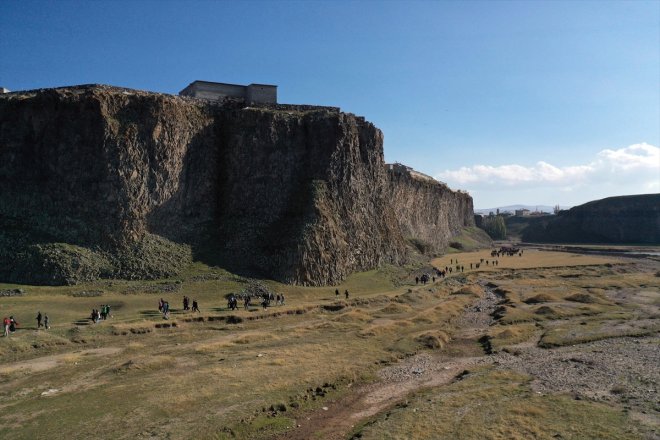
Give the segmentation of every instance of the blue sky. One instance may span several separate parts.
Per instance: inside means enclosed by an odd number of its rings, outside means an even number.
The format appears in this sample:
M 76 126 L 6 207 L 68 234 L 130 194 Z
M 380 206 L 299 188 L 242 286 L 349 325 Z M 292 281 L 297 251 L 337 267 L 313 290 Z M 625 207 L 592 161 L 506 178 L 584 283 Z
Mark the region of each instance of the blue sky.
M 308 2 L 42 1 L 37 2 L 5 0 L 0 17 L 0 85 L 15 90 L 89 83 L 101 83 L 175 94 L 194 79 L 247 84 L 252 82 L 278 84 L 279 102 L 333 105 L 365 117 L 385 132 L 385 160 L 402 162 L 472 194 L 479 209 L 512 204 L 573 205 L 612 195 L 660 192 L 660 1 L 444 1 L 432 2 L 356 1 Z

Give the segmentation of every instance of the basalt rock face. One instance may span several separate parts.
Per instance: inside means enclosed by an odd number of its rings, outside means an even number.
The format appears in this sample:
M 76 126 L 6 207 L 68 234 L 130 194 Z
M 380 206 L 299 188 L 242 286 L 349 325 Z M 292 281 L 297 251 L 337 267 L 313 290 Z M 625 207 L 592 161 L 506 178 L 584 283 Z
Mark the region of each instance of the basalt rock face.
M 439 246 L 460 227 L 460 218 L 472 216 L 470 196 L 448 192 L 432 197 L 433 186 L 417 189 L 413 180 L 401 192 L 427 191 L 423 203 L 432 202 L 427 217 L 411 216 L 413 228 L 402 233 L 401 213 L 410 205 L 392 206 L 396 184 L 383 165 L 382 132 L 363 119 L 334 108 L 284 105 L 247 107 L 235 102 L 218 103 L 105 86 L 80 86 L 0 95 L 0 281 L 46 284 L 66 284 L 106 277 L 155 278 L 174 275 L 194 259 L 291 283 L 318 285 L 338 283 L 353 271 L 370 269 L 384 263 L 404 263 L 408 252 L 404 236 L 420 234 Z M 439 220 L 430 213 L 435 209 L 460 210 L 455 217 Z M 435 226 L 423 227 L 428 218 Z
M 258 109 L 224 111 L 221 118 L 222 150 L 220 164 L 219 207 L 218 224 L 225 254 L 224 265 L 229 267 L 248 264 L 250 271 L 265 274 L 278 274 L 277 278 L 290 283 L 313 284 L 337 283 L 353 271 L 376 267 L 382 263 L 400 263 L 405 261 L 405 246 L 392 213 L 386 210 L 387 204 L 382 149 L 382 133 L 371 124 L 352 115 L 328 110 L 307 111 L 302 114 Z
M 388 179 L 388 196 L 404 237 L 412 241 L 419 246 L 428 247 L 427 252 L 439 252 L 448 246 L 452 237 L 458 235 L 464 227 L 475 226 L 472 199 L 467 193 L 451 190 L 443 183 L 400 164 L 387 165 Z
M 176 230 L 178 236 L 184 236 L 199 223 L 211 220 L 215 207 L 212 177 L 217 174 L 214 164 L 216 158 L 214 116 L 208 109 L 177 98 L 98 87 L 40 90 L 33 93 L 4 95 L 0 101 L 0 215 L 2 248 L 0 274 L 4 280 L 51 284 L 69 283 L 109 276 L 136 278 L 154 278 L 171 274 L 183 263 L 190 261 L 190 249 L 164 240 L 153 233 L 165 228 Z
M 660 244 L 660 194 L 646 194 L 643 195 L 612 197 L 587 203 L 561 212 L 556 216 L 548 216 L 531 222 L 522 232 L 523 241 L 536 242 L 567 243 L 601 243 L 624 244 Z

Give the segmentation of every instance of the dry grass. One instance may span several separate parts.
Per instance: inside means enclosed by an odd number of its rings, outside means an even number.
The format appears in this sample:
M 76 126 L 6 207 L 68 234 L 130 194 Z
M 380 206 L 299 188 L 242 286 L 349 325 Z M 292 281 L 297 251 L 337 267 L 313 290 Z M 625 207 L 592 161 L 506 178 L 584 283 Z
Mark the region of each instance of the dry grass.
M 446 332 L 439 330 L 431 331 L 424 332 L 416 336 L 415 340 L 427 348 L 433 349 L 437 349 L 444 348 L 451 338 Z
M 642 336 L 655 333 L 660 331 L 660 323 L 656 320 L 633 320 L 621 322 L 605 320 L 576 323 L 572 322 L 549 329 L 543 334 L 539 342 L 539 346 L 548 348 L 561 346 L 572 345 L 610 338 L 626 336 Z
M 629 440 L 641 438 L 635 423 L 623 413 L 603 404 L 574 400 L 569 396 L 540 396 L 532 392 L 529 386 L 529 378 L 513 372 L 479 369 L 470 372 L 460 380 L 448 386 L 430 390 L 413 396 L 403 405 L 388 411 L 386 416 L 379 417 L 356 429 L 358 437 L 365 440 L 391 440 L 398 439 L 421 440 L 485 439 L 496 440 L 517 440 L 566 438 L 602 440 Z
M 538 331 L 537 327 L 533 324 L 519 324 L 517 325 L 513 325 L 492 327 L 488 335 L 491 346 L 493 351 L 499 351 L 507 347 L 524 342 L 529 341 Z
M 224 294 L 241 289 L 245 284 L 236 278 L 187 281 L 212 270 L 200 266 L 180 278 L 180 292 L 163 294 L 174 309 L 171 320 L 165 322 L 155 309 L 159 294 L 120 294 L 137 283 L 122 281 L 57 288 L 25 286 L 26 297 L 2 299 L 3 312 L 17 316 L 24 329 L 0 342 L 3 365 L 0 369 L 0 395 L 3 399 L 0 423 L 7 438 L 37 438 L 47 431 L 54 438 L 224 438 L 232 430 L 235 438 L 260 439 L 284 432 L 304 411 L 326 405 L 328 400 L 350 391 L 349 384 L 371 381 L 379 365 L 426 348 L 451 352 L 457 319 L 483 292 L 477 283 L 495 282 L 504 297 L 499 323 L 516 323 L 494 326 L 489 334 L 492 347 L 501 349 L 534 339 L 539 324 L 546 344 L 576 343 L 580 334 L 589 338 L 635 331 L 655 331 L 648 315 L 660 306 L 659 279 L 628 270 L 627 266 L 595 266 L 597 260 L 526 250 L 524 256 L 501 259 L 500 267 L 465 273 L 431 285 L 395 287 L 396 268 L 357 274 L 337 288 L 352 293 L 342 310 L 322 307 L 336 303 L 334 288 L 290 287 L 267 281 L 270 287 L 287 295 L 287 306 L 271 307 L 268 312 L 240 310 L 228 313 Z M 566 436 L 568 426 L 579 426 L 578 436 L 594 424 L 580 425 L 579 411 L 584 411 L 616 434 L 627 422 L 618 412 L 610 422 L 602 419 L 609 413 L 588 403 L 530 395 L 526 378 L 508 373 L 482 372 L 454 384 L 431 399 L 440 404 L 413 412 L 404 408 L 391 417 L 402 424 L 386 432 L 375 423 L 372 438 L 425 438 L 521 438 L 555 431 Z M 90 310 L 106 302 L 113 305 L 113 319 L 93 325 L 86 320 Z M 62 356 L 50 367 L 32 375 L 5 365 L 44 362 L 48 356 Z M 179 309 L 182 295 L 198 299 L 205 319 L 198 321 Z M 53 329 L 46 331 L 33 329 L 36 309 L 51 315 Z M 262 410 L 282 401 L 288 408 L 287 413 L 268 418 Z M 97 428 L 105 420 L 122 420 L 122 425 L 107 436 Z M 100 347 L 123 348 L 101 355 L 80 355 L 80 351 Z M 71 297 L 73 291 L 103 289 L 102 297 Z M 313 395 L 306 391 L 331 383 L 326 396 Z M 571 268 L 537 269 L 560 261 Z M 453 254 L 459 261 L 476 258 L 478 254 Z M 546 300 L 533 305 L 522 301 L 539 295 Z M 630 320 L 641 318 L 639 327 L 625 327 Z M 177 322 L 176 328 L 155 328 L 159 324 Z M 41 392 L 51 389 L 60 391 L 44 399 Z M 224 319 L 231 314 L 242 321 L 233 324 Z M 561 416 L 567 418 L 564 428 L 557 426 Z M 613 320 L 626 321 L 618 327 L 611 325 Z M 546 305 L 548 313 L 536 313 Z M 464 342 L 478 347 L 476 340 Z M 493 429 L 484 428 L 493 420 Z
M 515 269 L 546 268 L 596 265 L 615 264 L 621 262 L 615 258 L 587 255 L 574 254 L 563 252 L 542 251 L 533 249 L 525 249 L 522 257 L 517 256 L 494 258 L 490 256 L 490 250 L 484 250 L 475 252 L 459 253 L 455 253 L 431 260 L 435 267 L 442 268 L 456 265 L 456 260 L 464 267 L 465 272 L 469 272 L 470 263 L 476 266 L 479 262 L 481 267 L 478 269 L 474 268 L 470 271 L 488 272 Z M 497 260 L 499 264 L 494 267 L 490 264 L 481 263 L 481 259 L 490 261 Z

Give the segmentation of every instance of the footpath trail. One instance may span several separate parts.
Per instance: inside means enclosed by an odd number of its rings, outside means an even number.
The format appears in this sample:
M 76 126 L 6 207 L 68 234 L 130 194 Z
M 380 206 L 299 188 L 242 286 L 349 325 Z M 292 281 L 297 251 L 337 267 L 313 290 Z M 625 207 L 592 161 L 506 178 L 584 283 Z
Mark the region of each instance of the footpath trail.
M 621 406 L 632 417 L 660 432 L 660 418 L 657 414 L 657 386 L 660 381 L 660 351 L 656 349 L 660 343 L 660 334 L 656 333 L 641 337 L 623 336 L 552 349 L 537 347 L 538 334 L 531 340 L 515 345 L 516 353 L 479 354 L 473 351 L 462 356 L 460 346 L 466 341 L 471 341 L 473 346 L 495 322 L 492 315 L 501 299 L 489 286 L 484 284 L 485 295 L 471 304 L 453 323 L 460 330 L 453 335 L 453 340 L 443 354 L 421 353 L 379 370 L 377 381 L 356 388 L 343 397 L 329 403 L 323 408 L 308 414 L 297 422 L 297 428 L 278 438 L 300 440 L 314 438 L 335 440 L 346 439 L 355 427 L 402 402 L 412 393 L 422 389 L 449 384 L 464 371 L 479 365 L 492 365 L 498 369 L 510 369 L 533 376 L 532 389 L 539 394 L 554 393 L 569 393 L 583 399 Z M 458 353 L 453 357 L 445 353 Z
M 108 356 L 120 352 L 123 348 L 115 347 L 103 347 L 76 351 L 69 353 L 52 355 L 40 357 L 24 361 L 3 365 L 0 369 L 0 373 L 8 374 L 18 371 L 32 372 L 31 373 L 44 371 L 65 364 L 67 360 L 73 357 L 92 356 Z
M 330 402 L 321 409 L 308 414 L 305 418 L 297 421 L 297 428 L 279 437 L 278 440 L 303 440 L 313 438 L 321 438 L 329 440 L 344 440 L 357 425 L 405 400 L 409 394 L 418 390 L 448 384 L 462 372 L 472 366 L 492 363 L 494 359 L 490 356 L 454 357 L 426 352 L 408 358 L 379 371 L 377 381 L 356 388 L 342 398 Z M 476 340 L 485 333 L 493 321 L 491 314 L 495 308 L 498 298 L 490 289 L 486 289 L 486 295 L 473 303 L 457 321 L 457 327 L 461 329 L 455 336 L 457 340 L 471 339 Z

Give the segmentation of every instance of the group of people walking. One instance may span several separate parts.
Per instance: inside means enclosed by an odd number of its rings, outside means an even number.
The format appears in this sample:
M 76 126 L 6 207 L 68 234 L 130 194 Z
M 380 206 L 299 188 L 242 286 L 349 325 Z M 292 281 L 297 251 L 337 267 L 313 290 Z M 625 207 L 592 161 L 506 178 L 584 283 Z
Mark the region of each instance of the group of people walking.
M 349 299 L 349 295 L 350 295 L 348 290 L 345 290 L 344 294 L 346 299 Z M 335 293 L 336 298 L 340 298 L 339 297 L 340 294 L 338 288 L 337 290 L 336 288 Z
M 3 334 L 4 337 L 8 337 L 11 333 L 15 332 L 17 327 L 19 324 L 12 315 L 9 317 L 4 317 L 3 322 L 4 333 Z
M 200 312 L 199 306 L 197 300 L 195 299 L 192 300 L 192 309 L 191 306 L 191 302 L 189 297 L 185 296 L 183 298 L 183 310 L 185 311 Z M 169 319 L 170 311 L 171 311 L 170 306 L 168 301 L 166 301 L 161 297 L 158 302 L 158 311 L 162 314 L 164 319 Z
M 191 310 L 190 303 L 190 298 L 184 295 L 183 300 L 183 311 L 187 311 Z M 200 312 L 198 305 L 197 299 L 193 299 L 192 302 L 192 312 Z M 162 299 L 161 297 L 161 301 L 163 301 Z
M 90 316 L 92 321 L 96 324 L 97 323 L 101 320 L 105 320 L 109 318 L 110 316 L 110 305 L 105 304 L 107 305 L 101 305 L 101 309 L 92 309 L 91 316 Z
M 50 320 L 47 314 L 42 315 L 40 311 L 39 310 L 36 317 L 37 325 L 37 329 L 41 328 L 42 326 L 46 329 L 50 329 Z
M 12 316 L 9 317 L 4 317 L 3 322 L 3 336 L 8 337 L 12 333 L 14 333 L 19 325 L 19 322 Z M 45 329 L 50 329 L 50 320 L 49 316 L 38 311 L 36 316 L 37 326 L 37 330 L 43 327 Z

